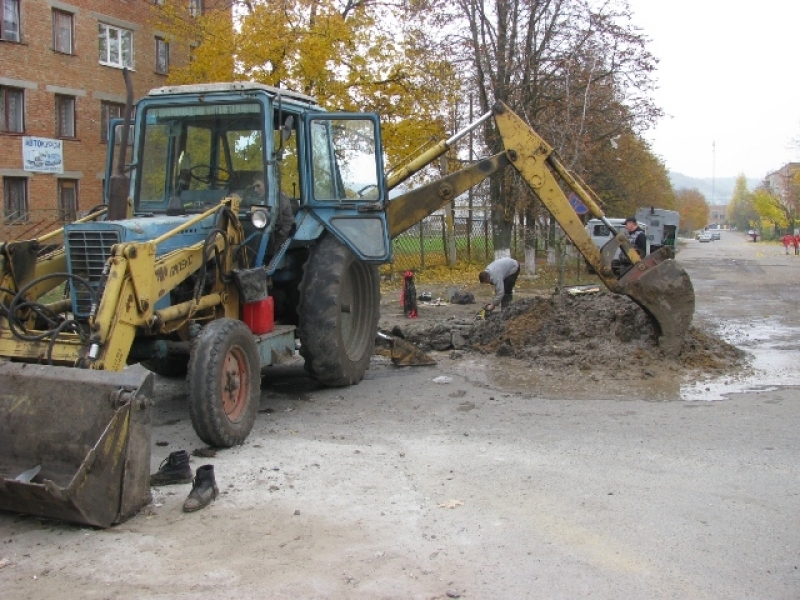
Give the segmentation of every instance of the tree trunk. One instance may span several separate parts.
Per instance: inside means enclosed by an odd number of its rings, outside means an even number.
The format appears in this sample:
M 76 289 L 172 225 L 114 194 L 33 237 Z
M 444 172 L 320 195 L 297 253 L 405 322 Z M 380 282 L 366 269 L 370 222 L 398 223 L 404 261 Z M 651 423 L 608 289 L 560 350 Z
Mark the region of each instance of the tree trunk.
M 490 180 L 490 194 L 492 206 L 493 242 L 495 260 L 510 256 L 511 242 L 511 223 L 506 219 L 505 202 L 505 181 L 501 173 L 494 177 Z
M 525 211 L 524 216 L 524 261 L 525 271 L 532 276 L 536 273 L 536 234 L 535 226 L 536 220 L 533 208 L 530 204 Z

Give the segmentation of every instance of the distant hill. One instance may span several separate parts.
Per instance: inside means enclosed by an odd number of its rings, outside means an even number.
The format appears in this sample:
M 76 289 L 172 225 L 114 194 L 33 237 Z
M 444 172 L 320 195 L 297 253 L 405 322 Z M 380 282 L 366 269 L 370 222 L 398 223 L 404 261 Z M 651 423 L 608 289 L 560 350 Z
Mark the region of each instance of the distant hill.
M 686 189 L 697 189 L 706 199 L 710 205 L 724 205 L 728 203 L 732 196 L 735 187 L 736 177 L 716 178 L 695 178 L 669 171 L 669 177 L 672 185 L 675 190 Z M 762 182 L 758 179 L 747 179 L 748 188 L 752 191 Z

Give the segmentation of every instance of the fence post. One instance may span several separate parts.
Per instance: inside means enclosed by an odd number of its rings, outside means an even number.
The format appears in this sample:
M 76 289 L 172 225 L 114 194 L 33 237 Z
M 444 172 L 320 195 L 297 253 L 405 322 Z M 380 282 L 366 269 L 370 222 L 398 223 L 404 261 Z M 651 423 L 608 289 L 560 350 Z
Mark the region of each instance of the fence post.
M 489 262 L 489 217 L 488 212 L 484 207 L 484 239 L 485 257 L 485 261 Z
M 424 226 L 427 218 L 419 222 L 420 240 L 420 270 L 425 270 L 425 245 Z

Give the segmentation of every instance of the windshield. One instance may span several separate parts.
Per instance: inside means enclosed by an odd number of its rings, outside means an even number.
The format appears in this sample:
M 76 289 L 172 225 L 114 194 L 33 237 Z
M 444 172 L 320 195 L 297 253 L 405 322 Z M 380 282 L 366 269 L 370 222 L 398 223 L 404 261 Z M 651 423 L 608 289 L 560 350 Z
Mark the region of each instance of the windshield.
M 201 212 L 218 203 L 225 196 L 236 193 L 243 197 L 256 188 L 264 189 L 265 175 L 263 119 L 260 105 L 256 103 L 227 104 L 194 104 L 185 106 L 154 107 L 146 109 L 144 134 L 141 146 L 141 167 L 139 173 L 137 209 L 146 212 L 160 212 L 168 208 L 191 212 Z

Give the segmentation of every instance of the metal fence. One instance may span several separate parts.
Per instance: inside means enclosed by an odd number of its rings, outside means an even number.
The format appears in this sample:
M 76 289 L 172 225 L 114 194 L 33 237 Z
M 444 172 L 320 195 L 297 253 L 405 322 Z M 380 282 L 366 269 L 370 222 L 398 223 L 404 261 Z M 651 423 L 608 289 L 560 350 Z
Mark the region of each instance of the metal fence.
M 393 240 L 393 249 L 394 259 L 389 271 L 395 272 L 409 269 L 420 270 L 448 265 L 452 262 L 464 262 L 486 264 L 494 258 L 493 225 L 488 211 L 475 209 L 471 217 L 465 210 L 456 209 L 452 230 L 452 242 L 449 238 L 446 214 L 433 214 Z M 535 236 L 520 223 L 516 222 L 512 225 L 511 242 L 511 255 L 521 259 L 525 254 L 526 236 L 528 244 L 538 246 L 544 243 L 542 236 Z M 448 260 L 454 251 L 454 261 Z M 544 247 L 536 249 L 544 251 Z

